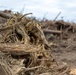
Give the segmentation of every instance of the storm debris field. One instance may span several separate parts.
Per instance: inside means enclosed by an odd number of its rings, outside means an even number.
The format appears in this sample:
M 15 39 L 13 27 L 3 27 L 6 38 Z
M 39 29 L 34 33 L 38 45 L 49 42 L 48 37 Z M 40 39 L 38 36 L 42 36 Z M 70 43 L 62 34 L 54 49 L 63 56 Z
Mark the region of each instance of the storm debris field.
M 23 14 L 16 12 L 18 13 L 14 13 L 10 10 L 3 10 L 5 11 L 0 11 L 0 75 L 72 75 L 76 73 L 75 64 L 76 57 L 73 53 L 75 53 L 76 45 L 75 47 L 76 39 L 76 25 L 75 23 L 65 22 L 63 20 L 55 21 L 47 21 L 49 20 L 41 21 L 36 21 L 32 18 L 26 16 L 32 14 L 32 13 Z M 73 66 L 75 67 L 71 67 L 71 65 Z M 72 54 L 72 57 L 71 55 Z M 67 65 L 68 64 L 70 65 Z

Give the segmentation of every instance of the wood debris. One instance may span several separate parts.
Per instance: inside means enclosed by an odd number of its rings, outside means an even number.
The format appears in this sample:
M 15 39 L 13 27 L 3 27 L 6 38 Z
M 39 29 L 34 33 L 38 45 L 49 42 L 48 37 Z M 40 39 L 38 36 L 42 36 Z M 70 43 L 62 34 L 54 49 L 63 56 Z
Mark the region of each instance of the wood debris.
M 48 27 L 45 29 L 46 26 L 44 24 L 43 26 L 39 23 L 38 23 L 34 20 L 31 18 L 30 18 L 26 16 L 33 13 L 28 13 L 23 15 L 20 13 L 15 13 L 15 14 L 11 11 L 5 10 L 7 11 L 2 11 L 0 12 L 0 16 L 6 19 L 6 22 L 0 24 L 0 36 L 1 34 L 0 41 L 0 47 L 1 55 L 0 53 L 0 58 L 3 62 L 3 59 L 5 59 L 7 66 L 9 63 L 9 67 L 12 71 L 10 75 L 58 75 L 63 74 L 63 75 L 67 73 L 68 69 L 67 70 L 67 66 L 64 70 L 62 66 L 60 69 L 61 70 L 58 70 L 58 66 L 59 66 L 56 61 L 53 57 L 51 51 L 51 47 L 47 40 L 46 39 L 44 33 L 47 32 L 45 33 L 50 33 L 54 34 L 61 35 L 63 34 L 63 30 L 65 26 L 61 25 L 61 23 L 55 22 L 52 21 L 50 26 L 49 24 Z M 56 24 L 55 30 L 50 30 L 51 25 L 52 26 L 55 26 Z M 68 28 L 66 32 L 69 30 Z M 12 73 L 13 71 L 14 73 L 14 74 Z M 3 70 L 5 71 L 4 68 Z M 6 73 L 5 75 L 7 75 Z M 5 62 L 4 63 L 5 65 Z

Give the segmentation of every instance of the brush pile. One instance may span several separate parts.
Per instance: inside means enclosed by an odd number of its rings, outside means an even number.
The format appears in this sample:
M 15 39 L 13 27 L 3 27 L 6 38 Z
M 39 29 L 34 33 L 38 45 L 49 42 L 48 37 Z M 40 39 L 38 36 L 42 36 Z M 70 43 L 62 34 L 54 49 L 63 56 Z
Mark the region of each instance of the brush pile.
M 51 46 L 52 52 L 56 57 L 56 58 L 58 61 L 67 63 L 69 66 L 70 68 L 71 66 L 71 70 L 73 70 L 73 68 L 76 68 L 76 23 L 67 21 L 66 23 L 64 20 L 52 20 L 54 21 L 50 20 L 44 20 L 46 21 L 41 21 L 42 25 L 42 30 L 43 30 L 46 37 L 46 38 Z M 72 72 L 72 74 L 70 75 L 76 75 L 76 71 L 72 71 Z
M 52 21 L 47 20 L 43 22 L 41 22 L 42 24 L 42 28 L 46 37 L 46 39 L 50 42 L 51 41 L 58 44 L 57 45 L 59 44 L 60 47 L 61 45 L 66 47 L 65 48 L 64 50 L 69 50 L 67 49 L 73 50 L 70 48 L 73 48 L 73 45 L 75 47 L 76 40 L 75 42 L 76 36 L 75 37 L 76 33 L 76 23 L 72 22 L 65 22 L 64 20 Z
M 10 11 L 6 10 L 4 11 L 0 11 L 0 19 L 1 17 L 0 22 L 0 71 L 1 75 L 56 75 L 68 73 L 67 71 L 68 71 L 67 67 L 65 66 L 64 66 L 60 68 L 59 66 L 53 57 L 52 58 L 51 48 L 47 41 L 41 28 L 41 25 L 40 24 L 35 22 L 33 19 L 26 17 L 28 15 L 32 13 L 25 14 L 23 15 L 19 13 L 15 13 L 15 14 L 9 10 Z

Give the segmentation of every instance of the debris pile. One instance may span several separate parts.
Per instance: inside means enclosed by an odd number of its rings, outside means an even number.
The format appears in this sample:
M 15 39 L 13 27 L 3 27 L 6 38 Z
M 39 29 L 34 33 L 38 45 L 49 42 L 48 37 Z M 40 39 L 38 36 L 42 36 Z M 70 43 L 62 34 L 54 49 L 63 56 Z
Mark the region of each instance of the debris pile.
M 56 56 L 56 58 L 58 61 L 67 63 L 71 69 L 70 75 L 72 72 L 72 75 L 75 75 L 75 71 L 74 72 L 73 69 L 74 66 L 74 71 L 76 68 L 76 23 L 67 21 L 66 23 L 64 20 L 58 20 L 54 21 L 50 20 L 44 20 L 46 21 L 41 21 L 42 27 L 43 30 L 46 37 L 46 38 L 51 46 L 52 53 Z
M 37 23 L 32 19 L 28 17 L 25 17 L 30 14 L 32 13 L 25 14 L 23 15 L 20 13 L 15 13 L 15 14 L 11 11 L 6 10 L 4 11 L 0 11 L 0 18 L 2 18 L 2 21 L 0 23 L 0 61 L 1 59 L 0 64 L 0 68 L 3 70 L 0 70 L 0 74 L 1 73 L 4 75 L 46 75 L 44 74 L 49 75 L 59 75 L 67 73 L 68 69 L 67 70 L 67 66 L 64 66 L 60 68 L 56 61 L 53 57 L 51 52 L 51 48 L 47 41 L 41 28 L 41 25 L 38 23 Z
M 42 24 L 42 28 L 47 39 L 48 40 L 50 41 L 48 42 L 52 41 L 53 42 L 57 42 L 58 45 L 58 43 L 62 42 L 60 43 L 65 42 L 64 45 L 66 45 L 67 49 L 71 47 L 71 46 L 75 46 L 75 43 L 76 41 L 74 40 L 76 37 L 75 38 L 76 32 L 76 23 L 72 22 L 66 22 L 62 20 L 55 21 L 51 21 L 47 20 L 43 22 L 41 22 Z M 60 41 L 61 42 L 59 42 L 59 41 Z M 59 45 L 60 47 L 60 44 Z

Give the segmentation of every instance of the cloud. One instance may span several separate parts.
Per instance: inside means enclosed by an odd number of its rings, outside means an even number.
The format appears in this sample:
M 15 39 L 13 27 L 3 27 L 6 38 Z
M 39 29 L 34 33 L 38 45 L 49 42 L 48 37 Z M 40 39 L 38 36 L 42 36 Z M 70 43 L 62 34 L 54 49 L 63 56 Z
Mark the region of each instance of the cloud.
M 57 19 L 61 19 L 61 18 L 63 15 L 66 20 L 68 19 L 73 20 L 71 19 L 75 18 L 76 12 L 75 8 L 76 10 L 76 0 L 0 0 L 0 9 L 12 9 L 14 11 L 19 11 L 19 12 L 23 9 L 24 5 L 25 7 L 24 13 L 32 12 L 34 16 L 38 17 L 39 18 L 43 18 L 46 13 L 46 18 L 50 19 L 54 19 L 55 16 L 60 12 L 62 12 L 59 18 Z
M 70 3 L 64 3 L 68 6 L 66 7 L 72 7 L 70 8 L 75 7 L 76 7 L 76 3 L 72 3 L 74 2 Z

